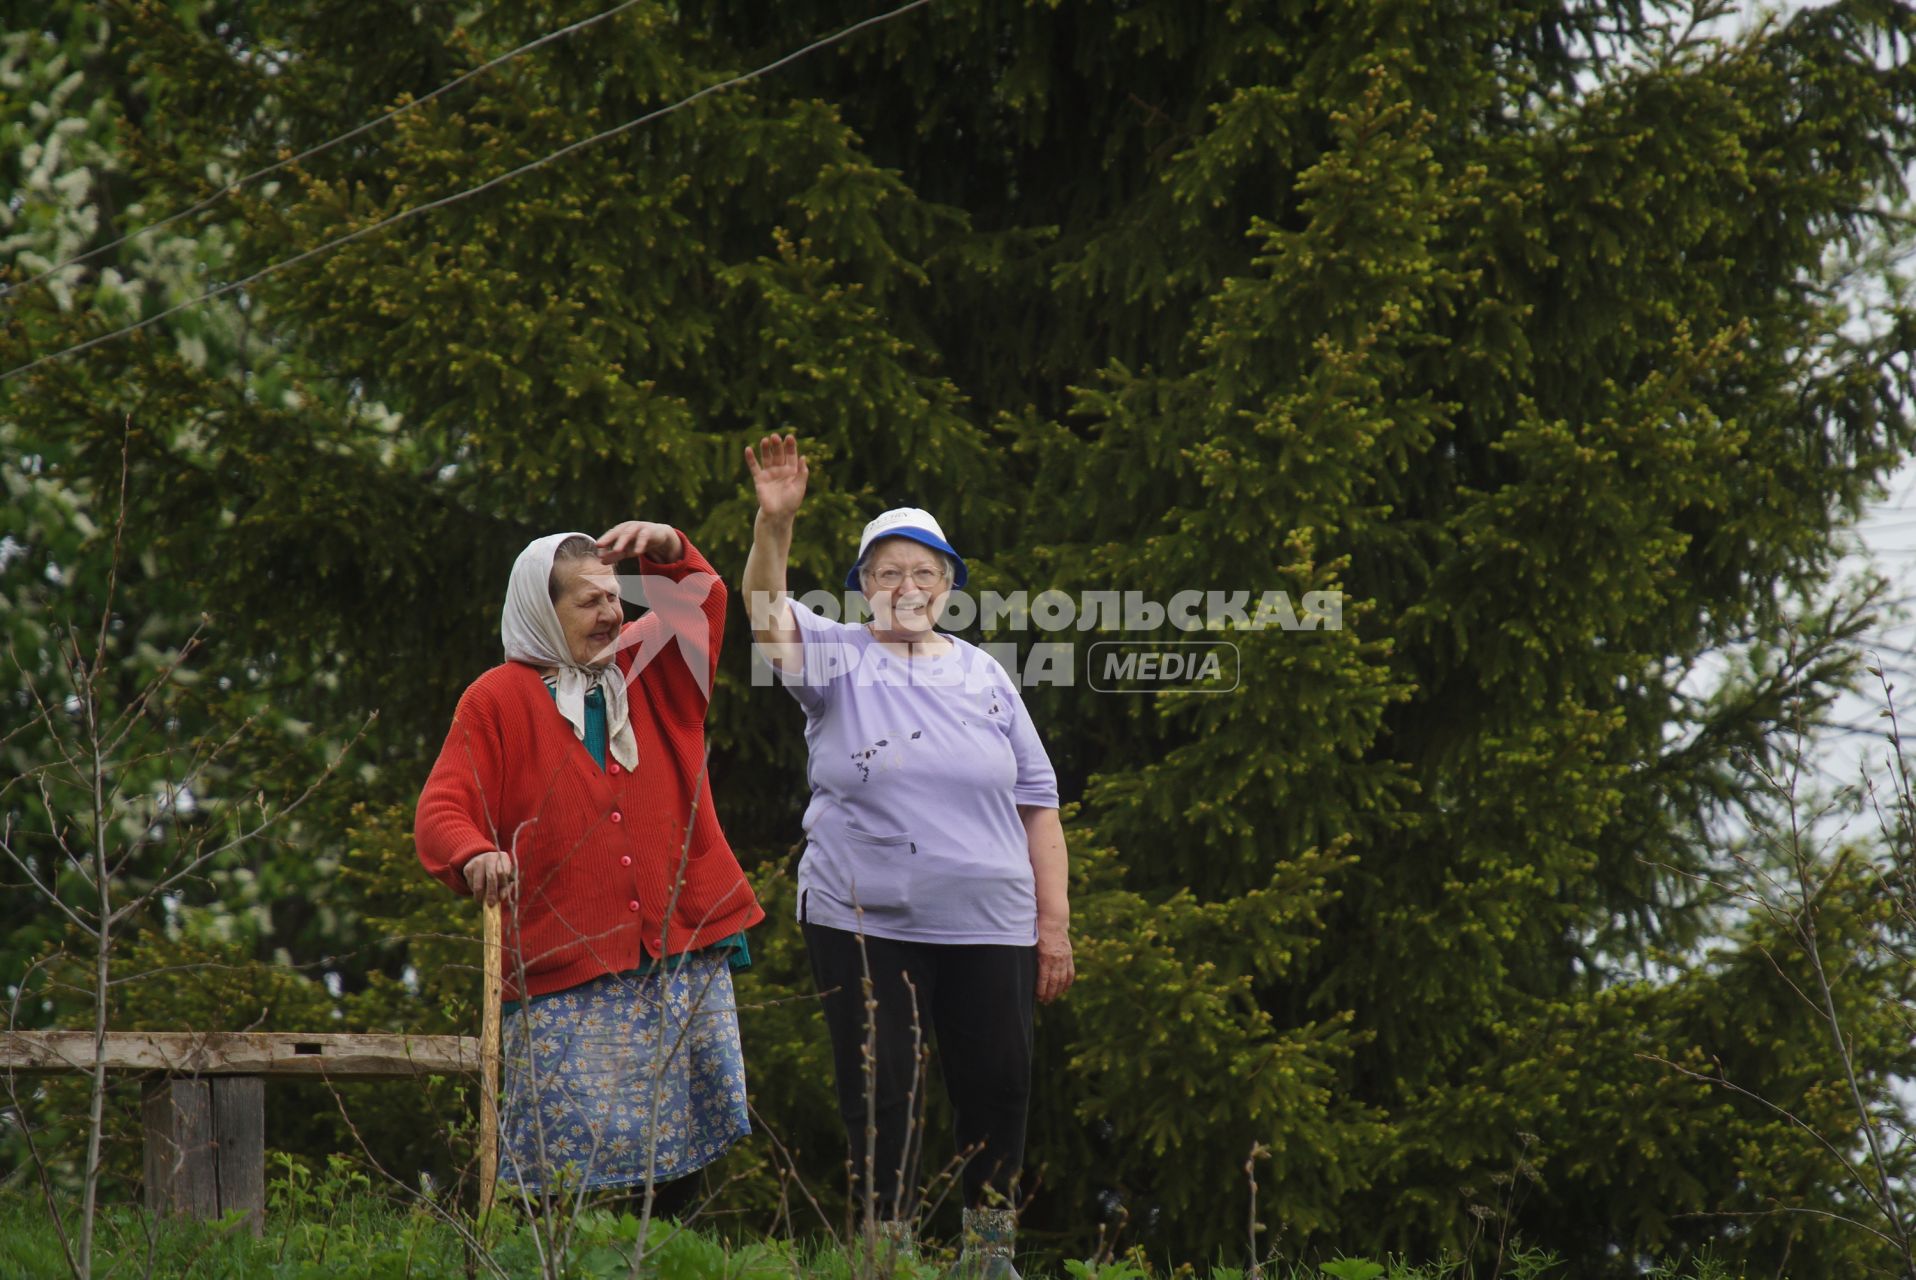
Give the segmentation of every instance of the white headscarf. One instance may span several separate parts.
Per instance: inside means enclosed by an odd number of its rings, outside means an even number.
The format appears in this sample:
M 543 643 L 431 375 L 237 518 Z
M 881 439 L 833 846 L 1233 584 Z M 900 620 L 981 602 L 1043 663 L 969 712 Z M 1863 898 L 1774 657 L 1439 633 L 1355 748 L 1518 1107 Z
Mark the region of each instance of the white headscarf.
M 637 743 L 630 724 L 626 682 L 616 662 L 586 667 L 574 662 L 550 595 L 549 582 L 555 551 L 565 540 L 582 534 L 558 533 L 535 539 L 519 554 L 512 569 L 500 626 L 505 658 L 557 669 L 556 706 L 582 742 L 585 734 L 585 698 L 594 687 L 602 690 L 607 714 L 608 746 L 611 757 L 628 771 L 638 767 Z

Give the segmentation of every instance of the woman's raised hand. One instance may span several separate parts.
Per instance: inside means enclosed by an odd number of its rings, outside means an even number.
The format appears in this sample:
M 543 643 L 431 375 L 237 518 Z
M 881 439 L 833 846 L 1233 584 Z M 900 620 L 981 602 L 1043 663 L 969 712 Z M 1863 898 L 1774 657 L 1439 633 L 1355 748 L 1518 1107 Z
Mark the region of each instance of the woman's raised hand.
M 778 670 L 793 674 L 802 668 L 800 637 L 786 590 L 786 567 L 790 556 L 795 517 L 805 495 L 809 468 L 800 453 L 795 435 L 762 437 L 756 456 L 750 444 L 743 451 L 755 485 L 760 511 L 754 523 L 752 544 L 747 558 L 742 584 L 753 636 L 767 660 Z
M 614 563 L 621 559 L 643 556 L 662 563 L 671 563 L 683 558 L 682 539 L 671 526 L 653 522 L 633 520 L 619 523 L 598 538 L 599 556 L 602 563 Z
M 760 442 L 757 456 L 750 445 L 745 446 L 745 457 L 754 481 L 761 513 L 776 520 L 790 520 L 795 516 L 805 495 L 809 471 L 794 435 L 766 435 Z

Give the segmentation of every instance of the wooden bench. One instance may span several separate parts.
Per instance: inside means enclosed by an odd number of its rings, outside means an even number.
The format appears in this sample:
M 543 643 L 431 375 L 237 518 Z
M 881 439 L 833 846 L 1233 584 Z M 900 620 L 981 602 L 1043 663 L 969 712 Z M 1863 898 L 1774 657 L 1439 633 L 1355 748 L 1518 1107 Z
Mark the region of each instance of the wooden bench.
M 255 1234 L 262 1230 L 265 1201 L 264 1132 L 264 1084 L 268 1077 L 332 1080 L 394 1079 L 483 1073 L 480 1037 L 378 1034 L 108 1032 L 104 1043 L 107 1070 L 161 1073 L 143 1091 L 145 1204 L 150 1212 L 216 1219 L 236 1209 L 249 1214 Z M 0 1033 L 0 1070 L 25 1073 L 88 1073 L 94 1068 L 95 1040 L 92 1031 L 18 1031 Z

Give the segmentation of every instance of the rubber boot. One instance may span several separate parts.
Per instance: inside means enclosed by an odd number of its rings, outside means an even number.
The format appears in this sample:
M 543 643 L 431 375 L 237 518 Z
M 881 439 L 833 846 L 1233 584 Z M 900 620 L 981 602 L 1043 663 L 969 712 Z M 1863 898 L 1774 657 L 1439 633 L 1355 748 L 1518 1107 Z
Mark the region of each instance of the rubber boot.
M 913 1261 L 917 1258 L 916 1246 L 912 1223 L 908 1220 L 891 1219 L 878 1221 L 875 1225 L 878 1253 L 881 1264 L 889 1260 Z
M 1001 1208 L 965 1208 L 963 1215 L 963 1243 L 960 1257 L 949 1275 L 956 1280 L 1022 1280 L 1013 1263 L 1016 1229 L 1014 1210 Z

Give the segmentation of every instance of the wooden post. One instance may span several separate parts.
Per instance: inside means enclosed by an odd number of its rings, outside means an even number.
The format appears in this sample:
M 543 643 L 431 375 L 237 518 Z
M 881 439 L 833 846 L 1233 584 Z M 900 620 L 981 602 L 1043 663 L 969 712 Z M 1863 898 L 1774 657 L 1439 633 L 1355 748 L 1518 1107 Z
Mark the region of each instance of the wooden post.
M 180 1215 L 209 1221 L 219 1216 L 217 1178 L 214 1154 L 213 1115 L 209 1082 L 203 1079 L 166 1078 L 149 1083 L 142 1096 L 145 1139 L 143 1160 L 147 1209 L 156 1217 Z
M 220 1213 L 244 1210 L 254 1236 L 263 1234 L 265 1201 L 265 1168 L 264 1137 L 265 1081 L 259 1076 L 220 1076 L 210 1081 L 216 1152 L 216 1172 Z
M 143 1160 L 147 1209 L 156 1216 L 182 1215 L 212 1221 L 233 1210 L 244 1211 L 255 1236 L 263 1231 L 264 1197 L 264 1081 L 257 1077 L 221 1076 L 209 1078 L 166 1078 L 149 1083 L 142 1098 L 145 1141 Z
M 490 1212 L 495 1200 L 498 1169 L 498 1115 L 503 952 L 501 936 L 501 913 L 498 903 L 483 906 L 483 965 L 482 1024 L 480 1043 L 481 1075 L 479 1155 L 480 1164 L 479 1213 L 482 1219 Z

